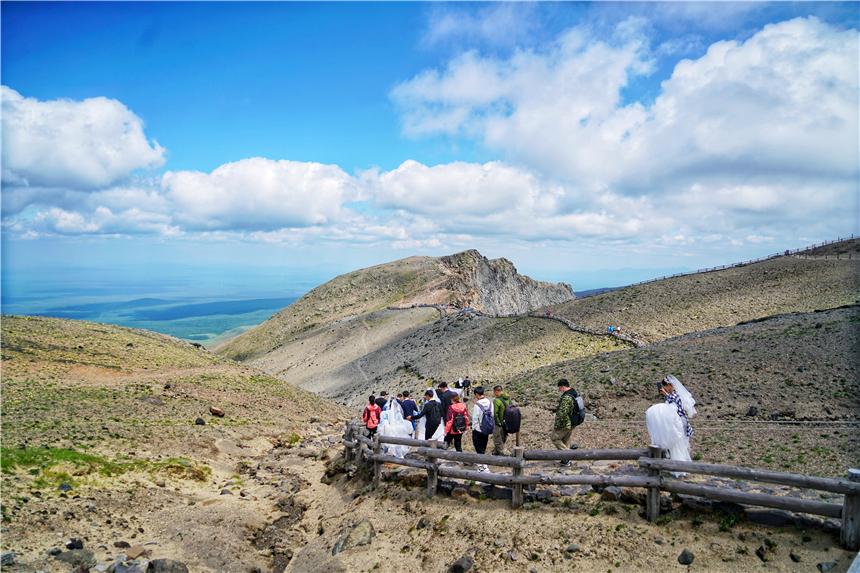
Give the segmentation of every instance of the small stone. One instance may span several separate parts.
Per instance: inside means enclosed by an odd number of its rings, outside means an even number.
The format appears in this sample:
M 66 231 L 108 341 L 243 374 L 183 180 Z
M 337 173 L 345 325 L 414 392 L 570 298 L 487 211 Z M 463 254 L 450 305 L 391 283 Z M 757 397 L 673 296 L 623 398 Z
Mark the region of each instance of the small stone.
M 54 558 L 70 565 L 73 567 L 94 567 L 97 562 L 92 552 L 88 550 L 78 549 L 75 550 L 63 551 L 55 555 Z
M 827 573 L 836 567 L 838 565 L 834 560 L 830 562 L 822 562 L 817 564 L 817 569 L 822 573 Z
M 794 562 L 797 563 L 801 561 L 801 556 L 793 552 L 790 552 L 789 555 L 790 559 Z
M 459 487 L 455 487 L 451 493 L 451 497 L 457 499 L 461 499 L 465 498 L 469 496 L 468 492 L 465 488 Z
M 758 415 L 758 408 L 755 406 L 750 406 L 746 414 L 746 416 L 750 417 L 754 417 Z
M 769 553 L 764 545 L 760 545 L 756 550 L 755 553 L 759 558 L 762 562 L 766 562 L 770 560 Z
M 166 482 L 162 480 L 158 480 L 157 482 L 156 480 L 156 486 L 162 488 L 166 487 Z
M 496 547 L 500 548 L 504 547 L 505 543 L 503 540 L 499 539 L 495 539 L 494 544 Z
M 16 560 L 16 554 L 12 550 L 7 552 L 3 552 L 0 556 L 0 566 L 10 566 L 15 564 Z
M 217 417 L 224 417 L 225 413 L 223 409 L 213 406 L 212 405 L 209 409 L 210 414 Z
M 512 551 L 508 552 L 508 558 L 513 562 L 517 561 L 519 557 L 518 553 L 515 551 Z
M 618 501 L 620 498 L 622 493 L 620 488 L 615 486 L 608 486 L 602 491 L 601 495 L 601 499 L 605 501 Z
M 449 566 L 448 571 L 450 573 L 465 573 L 471 570 L 474 565 L 474 559 L 469 555 L 464 555 Z
M 370 544 L 375 535 L 375 531 L 369 520 L 365 518 L 354 526 L 337 541 L 332 549 L 332 555 L 336 555 L 341 552 L 357 546 L 366 545 Z
M 147 572 L 148 573 L 189 573 L 189 569 L 184 563 L 168 559 L 157 559 L 150 561 Z
M 146 548 L 141 545 L 135 545 L 127 550 L 126 553 L 128 559 L 134 560 L 142 556 L 148 552 Z
M 658 545 L 662 545 L 664 544 L 664 540 L 662 537 L 658 536 L 654 538 L 654 543 Z
M 425 516 L 422 516 L 417 523 L 416 526 L 417 529 L 423 529 L 429 527 L 431 524 L 430 520 Z
M 66 544 L 66 548 L 70 550 L 83 549 L 84 547 L 83 541 L 77 538 L 71 538 Z
M 50 549 L 49 548 L 48 553 L 50 556 L 54 556 L 59 555 L 62 551 L 59 547 L 54 547 Z
M 201 426 L 206 424 L 205 420 L 203 418 L 199 417 L 195 419 L 195 425 L 199 425 Z
M 220 495 L 233 495 L 231 491 L 227 488 L 223 488 L 220 492 Z
M 73 489 L 71 485 L 67 483 L 63 483 L 58 486 L 58 490 L 62 492 L 67 492 L 72 490 Z
M 120 540 L 121 541 L 117 541 L 112 545 L 116 548 L 122 549 L 126 549 L 130 547 L 130 545 L 128 542 Z
M 570 544 L 566 547 L 565 552 L 570 553 L 575 553 L 579 551 L 580 549 L 578 545 L 576 544 Z
M 693 553 L 687 549 L 684 549 L 678 557 L 678 562 L 683 565 L 689 565 L 693 563 L 695 557 Z

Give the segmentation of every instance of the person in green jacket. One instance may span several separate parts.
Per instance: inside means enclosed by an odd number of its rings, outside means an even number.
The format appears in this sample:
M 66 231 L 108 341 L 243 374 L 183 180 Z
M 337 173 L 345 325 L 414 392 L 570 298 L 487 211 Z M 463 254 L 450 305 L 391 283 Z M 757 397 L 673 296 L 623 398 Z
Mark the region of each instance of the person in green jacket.
M 494 418 L 495 424 L 493 434 L 493 455 L 507 455 L 505 452 L 505 443 L 508 435 L 503 426 L 504 417 L 505 411 L 511 400 L 508 394 L 503 391 L 502 386 L 498 385 L 493 387 L 494 398 L 493 402 Z
M 559 450 L 576 449 L 577 446 L 571 444 L 571 439 L 573 430 L 572 415 L 577 407 L 576 401 L 577 393 L 571 388 L 568 379 L 562 379 L 558 381 L 558 389 L 561 394 L 557 408 L 551 437 L 553 445 Z M 565 467 L 570 465 L 570 461 L 561 461 L 560 466 Z

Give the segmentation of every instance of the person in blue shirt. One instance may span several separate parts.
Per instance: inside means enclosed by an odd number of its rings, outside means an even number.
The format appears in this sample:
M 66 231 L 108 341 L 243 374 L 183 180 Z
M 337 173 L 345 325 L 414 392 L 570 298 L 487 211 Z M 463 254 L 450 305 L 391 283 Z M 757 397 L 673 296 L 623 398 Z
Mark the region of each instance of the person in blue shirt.
M 404 419 L 409 419 L 409 417 L 414 416 L 418 414 L 418 410 L 416 402 L 410 397 L 409 391 L 403 391 L 402 394 L 403 397 L 400 403 L 403 411 L 403 415 Z M 413 428 L 413 432 L 417 425 L 417 421 L 412 419 Z

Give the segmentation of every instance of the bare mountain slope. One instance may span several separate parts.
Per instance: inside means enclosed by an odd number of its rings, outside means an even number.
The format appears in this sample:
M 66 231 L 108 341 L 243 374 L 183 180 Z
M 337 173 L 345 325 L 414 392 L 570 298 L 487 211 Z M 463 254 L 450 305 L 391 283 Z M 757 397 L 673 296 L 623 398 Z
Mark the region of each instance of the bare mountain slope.
M 471 307 L 493 315 L 520 314 L 539 307 L 571 300 L 574 296 L 569 285 L 542 283 L 518 274 L 512 263 L 504 259 L 488 260 L 475 250 L 444 257 L 412 257 L 342 275 L 315 289 L 259 326 L 229 341 L 217 350 L 221 355 L 238 360 L 247 360 L 260 357 L 304 335 L 323 331 L 339 320 L 355 317 L 382 310 L 389 306 L 408 307 L 421 304 L 452 305 L 458 307 Z M 425 320 L 422 314 L 415 325 L 419 325 Z
M 807 259 L 787 256 L 753 264 L 714 272 L 689 275 L 628 287 L 599 295 L 571 301 L 554 307 L 554 312 L 580 325 L 603 331 L 610 325 L 621 325 L 623 330 L 646 342 L 652 342 L 684 334 L 788 312 L 806 312 L 860 302 L 860 260 Z
M 627 345 L 613 338 L 576 333 L 558 322 L 535 318 L 494 318 L 465 313 L 449 316 L 387 338 L 384 344 L 378 344 L 390 323 L 400 315 L 428 309 L 412 309 L 407 311 L 381 311 L 349 322 L 349 327 L 340 324 L 328 332 L 325 339 L 317 337 L 286 345 L 262 359 L 254 361 L 255 365 L 297 385 L 356 407 L 362 404 L 368 394 L 383 389 L 391 391 L 407 389 L 416 392 L 425 388 L 435 379 L 449 381 L 468 375 L 478 383 L 487 383 L 514 374 L 575 357 L 624 349 Z M 287 358 L 304 357 L 306 366 L 281 368 Z M 369 346 L 362 346 L 362 336 L 374 341 L 373 350 L 363 353 Z M 325 346 L 336 339 L 336 344 Z

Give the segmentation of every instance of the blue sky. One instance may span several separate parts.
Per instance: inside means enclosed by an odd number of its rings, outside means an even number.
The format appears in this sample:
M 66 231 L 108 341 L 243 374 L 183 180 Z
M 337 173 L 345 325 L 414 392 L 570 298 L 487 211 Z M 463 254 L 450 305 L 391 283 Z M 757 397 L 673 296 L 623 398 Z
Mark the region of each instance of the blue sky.
M 748 258 L 858 231 L 857 3 L 476 4 L 416 3 L 2 3 L 3 162 L 3 275 L 73 267 L 147 269 L 155 275 L 177 265 L 193 268 L 293 268 L 323 278 L 352 268 L 414 254 L 442 254 L 474 247 L 488 255 L 510 257 L 522 271 L 586 288 Z

